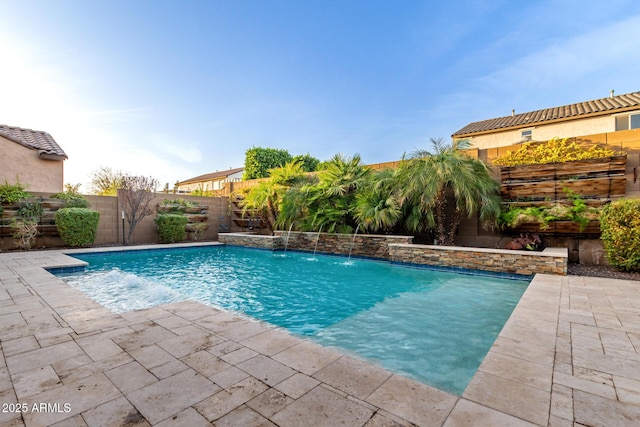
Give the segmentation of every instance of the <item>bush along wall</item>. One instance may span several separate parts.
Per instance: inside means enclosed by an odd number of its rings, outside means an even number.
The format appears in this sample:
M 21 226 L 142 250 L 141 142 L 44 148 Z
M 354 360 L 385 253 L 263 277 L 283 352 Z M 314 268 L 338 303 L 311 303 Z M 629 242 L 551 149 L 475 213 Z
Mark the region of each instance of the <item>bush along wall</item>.
M 166 199 L 162 203 L 157 206 L 158 215 L 155 219 L 160 237 L 161 243 L 171 243 L 186 239 L 187 237 L 193 240 L 200 240 L 204 235 L 209 226 L 207 222 L 209 217 L 208 210 L 208 206 L 200 205 L 196 202 L 192 202 L 182 199 L 176 199 L 172 200 Z M 168 219 L 159 220 L 162 215 L 176 215 L 185 218 L 185 222 L 182 226 L 184 233 L 179 235 L 177 230 L 175 230 L 175 235 L 160 230 L 161 222 L 163 227 L 168 227 L 171 221 Z
M 187 217 L 178 213 L 160 213 L 155 219 L 157 226 L 160 241 L 163 243 L 174 243 L 185 239 L 186 235 L 186 231 Z
M 55 222 L 58 232 L 64 243 L 70 246 L 85 246 L 93 244 L 97 232 L 100 215 L 98 211 L 86 208 L 70 207 L 72 208 L 61 208 L 55 214 Z
M 600 219 L 601 233 L 601 237 L 610 265 L 622 270 L 629 271 L 640 271 L 640 199 L 620 199 L 605 206 L 602 211 Z

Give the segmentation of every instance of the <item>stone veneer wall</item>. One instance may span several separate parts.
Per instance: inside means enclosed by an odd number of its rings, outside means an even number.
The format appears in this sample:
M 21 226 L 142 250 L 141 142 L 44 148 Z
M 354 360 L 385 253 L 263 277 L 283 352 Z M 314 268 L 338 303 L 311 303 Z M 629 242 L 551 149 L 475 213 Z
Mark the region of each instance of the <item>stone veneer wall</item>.
M 352 255 L 383 259 L 404 263 L 469 269 L 523 275 L 544 274 L 567 275 L 568 252 L 567 248 L 548 248 L 541 252 L 477 248 L 411 244 L 412 236 L 359 235 L 355 238 Z M 313 252 L 318 237 L 317 253 L 326 253 L 348 255 L 354 235 L 320 233 L 319 238 L 317 233 L 290 232 L 287 249 Z M 275 231 L 276 235 L 272 236 L 244 233 L 219 233 L 219 241 L 226 244 L 272 250 L 284 250 L 288 232 Z
M 390 261 L 426 265 L 456 267 L 468 269 L 510 273 L 524 275 L 530 275 L 540 273 L 562 275 L 567 275 L 568 252 L 566 248 L 548 248 L 541 252 L 459 247 L 423 245 L 391 244 L 389 248 Z
M 365 257 L 381 259 L 389 259 L 388 244 L 412 244 L 413 236 L 383 235 L 376 235 L 360 234 L 355 236 L 351 234 L 320 233 L 314 232 L 294 232 L 292 231 L 289 236 L 287 247 L 288 249 L 313 252 L 317 241 L 317 252 L 344 255 L 348 255 L 352 247 L 351 255 Z M 275 236 L 282 236 L 283 248 L 287 241 L 288 231 L 274 231 Z
M 281 236 L 273 236 L 244 233 L 218 233 L 218 241 L 225 244 L 271 250 L 283 249 L 284 247 Z

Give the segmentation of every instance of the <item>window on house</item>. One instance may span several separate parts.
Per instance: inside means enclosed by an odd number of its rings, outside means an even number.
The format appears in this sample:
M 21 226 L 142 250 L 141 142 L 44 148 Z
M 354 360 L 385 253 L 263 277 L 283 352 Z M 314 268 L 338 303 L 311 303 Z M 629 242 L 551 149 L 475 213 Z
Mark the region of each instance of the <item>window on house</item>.
M 640 113 L 633 114 L 620 116 L 615 117 L 615 131 L 634 129 L 640 129 Z
M 521 133 L 521 141 L 525 142 L 527 141 L 531 141 L 532 139 L 532 130 L 523 130 Z

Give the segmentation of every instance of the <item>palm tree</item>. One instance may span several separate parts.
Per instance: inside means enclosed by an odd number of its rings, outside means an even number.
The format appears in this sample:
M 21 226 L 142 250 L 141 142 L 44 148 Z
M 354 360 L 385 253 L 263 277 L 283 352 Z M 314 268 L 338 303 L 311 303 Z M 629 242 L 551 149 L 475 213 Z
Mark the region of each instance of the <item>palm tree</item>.
M 269 226 L 272 230 L 276 227 L 279 213 L 284 196 L 290 188 L 305 182 L 305 177 L 302 166 L 299 162 L 292 161 L 281 167 L 274 168 L 269 170 L 270 178 L 261 182 L 249 191 L 242 202 L 243 211 L 243 215 L 249 210 L 256 210 L 261 212 L 267 219 Z
M 355 218 L 363 229 L 371 232 L 380 231 L 386 232 L 392 229 L 398 222 L 402 215 L 401 203 L 398 197 L 396 171 L 392 169 L 384 169 L 384 170 L 372 172 L 369 180 L 356 196 Z
M 307 189 L 307 213 L 310 219 L 313 229 L 322 229 L 328 232 L 352 233 L 356 226 L 356 222 L 354 218 L 355 206 L 355 200 L 358 190 L 367 184 L 371 171 L 362 164 L 360 156 L 356 154 L 350 158 L 337 153 L 330 161 L 326 162 L 324 169 L 318 172 L 318 184 Z
M 431 139 L 433 151 L 418 150 L 402 163 L 398 171 L 400 185 L 399 192 L 405 214 L 405 227 L 412 232 L 421 231 L 427 228 L 435 228 L 436 239 L 442 245 L 453 245 L 456 231 L 463 217 L 479 213 L 482 224 L 489 224 L 497 218 L 500 212 L 499 184 L 491 176 L 487 167 L 482 161 L 472 158 L 462 151 L 469 146 L 467 141 L 454 142 L 450 145 L 444 143 L 442 139 Z

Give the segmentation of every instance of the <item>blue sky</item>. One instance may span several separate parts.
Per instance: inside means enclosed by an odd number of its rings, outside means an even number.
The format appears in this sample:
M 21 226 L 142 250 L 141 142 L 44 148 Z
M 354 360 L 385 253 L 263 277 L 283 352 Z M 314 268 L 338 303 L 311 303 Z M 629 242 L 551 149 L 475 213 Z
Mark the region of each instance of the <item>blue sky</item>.
M 158 178 L 163 186 L 201 174 L 243 165 L 245 151 L 253 146 L 284 148 L 294 155 L 308 153 L 324 161 L 336 153 L 360 154 L 366 163 L 392 161 L 417 148 L 427 148 L 429 138 L 446 137 L 470 122 L 560 105 L 608 96 L 612 88 L 619 94 L 640 90 L 640 4 L 637 0 L 581 1 L 367 1 L 297 0 L 172 1 L 0 0 L 0 95 L 0 124 L 48 131 L 70 156 L 65 165 L 65 182 L 82 184 L 86 192 L 91 172 L 101 166 Z

